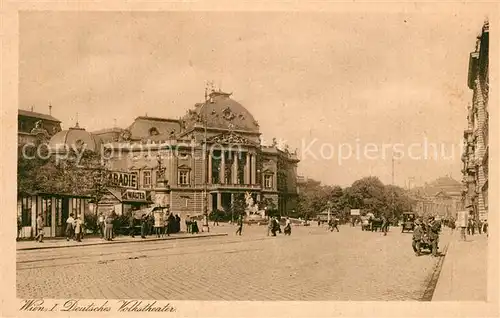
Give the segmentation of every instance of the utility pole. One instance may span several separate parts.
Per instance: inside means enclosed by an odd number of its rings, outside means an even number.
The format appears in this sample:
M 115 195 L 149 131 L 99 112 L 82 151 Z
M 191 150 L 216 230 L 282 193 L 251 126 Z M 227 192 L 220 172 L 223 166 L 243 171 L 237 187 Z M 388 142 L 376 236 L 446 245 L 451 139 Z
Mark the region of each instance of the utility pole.
M 207 142 L 207 112 L 206 107 L 208 99 L 207 92 L 207 86 L 205 89 L 205 102 L 204 106 L 205 114 L 202 114 L 202 118 L 204 126 L 204 144 L 203 148 L 204 156 L 205 175 L 204 184 L 204 220 L 203 229 L 209 232 L 208 211 L 208 176 L 209 175 L 208 170 L 212 168 L 208 164 L 208 158 L 205 158 L 206 155 L 211 156 L 212 154 L 208 151 Z

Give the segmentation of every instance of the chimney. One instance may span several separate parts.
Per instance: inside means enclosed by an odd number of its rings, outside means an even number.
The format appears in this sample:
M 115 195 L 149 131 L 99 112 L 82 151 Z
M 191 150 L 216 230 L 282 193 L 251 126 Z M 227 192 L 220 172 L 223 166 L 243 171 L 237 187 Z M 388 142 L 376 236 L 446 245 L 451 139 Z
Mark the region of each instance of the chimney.
M 35 111 L 34 110 L 34 106 L 32 104 L 31 108 L 31 112 Z
M 49 115 L 51 115 L 52 106 L 49 102 Z

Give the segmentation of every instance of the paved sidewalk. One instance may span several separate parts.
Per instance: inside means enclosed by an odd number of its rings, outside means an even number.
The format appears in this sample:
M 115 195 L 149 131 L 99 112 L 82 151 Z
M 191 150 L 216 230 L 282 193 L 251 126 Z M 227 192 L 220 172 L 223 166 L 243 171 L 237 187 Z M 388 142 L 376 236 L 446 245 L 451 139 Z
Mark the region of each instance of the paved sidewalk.
M 467 241 L 461 241 L 459 231 L 455 231 L 450 242 L 436 287 L 433 296 L 432 301 L 487 301 L 487 263 L 488 239 L 486 235 L 481 235 L 467 236 Z
M 121 236 L 115 237 L 115 239 L 111 241 L 106 241 L 100 238 L 93 237 L 89 238 L 84 238 L 81 243 L 73 240 L 68 241 L 65 239 L 47 239 L 42 243 L 34 241 L 22 241 L 16 242 L 16 250 L 23 250 L 47 249 L 56 248 L 63 248 L 87 246 L 98 245 L 112 244 L 135 243 L 166 240 L 186 239 L 205 238 L 211 237 L 226 236 L 228 233 L 202 233 L 197 234 L 179 233 L 163 237 L 149 236 L 145 239 L 142 239 L 139 235 L 134 238 L 127 236 Z

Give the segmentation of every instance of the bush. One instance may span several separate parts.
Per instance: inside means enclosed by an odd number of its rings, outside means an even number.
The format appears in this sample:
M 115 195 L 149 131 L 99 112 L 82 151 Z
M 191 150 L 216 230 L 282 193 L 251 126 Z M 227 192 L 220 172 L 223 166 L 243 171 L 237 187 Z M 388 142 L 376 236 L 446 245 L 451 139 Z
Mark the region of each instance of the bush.
M 85 222 L 84 226 L 86 230 L 91 232 L 92 233 L 98 233 L 98 227 L 97 222 L 98 218 L 96 214 L 94 213 L 86 212 L 84 216 Z

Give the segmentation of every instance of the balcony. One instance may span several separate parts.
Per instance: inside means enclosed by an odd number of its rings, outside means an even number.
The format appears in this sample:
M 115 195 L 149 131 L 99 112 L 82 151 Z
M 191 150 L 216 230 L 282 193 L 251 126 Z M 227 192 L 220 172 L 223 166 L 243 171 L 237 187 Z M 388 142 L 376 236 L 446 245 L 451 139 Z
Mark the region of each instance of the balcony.
M 261 186 L 258 184 L 208 184 L 207 187 L 210 190 L 226 189 L 229 190 L 261 190 Z

